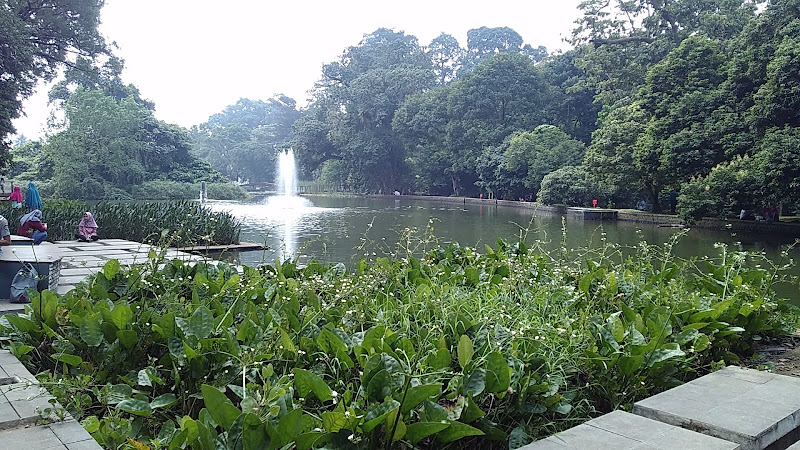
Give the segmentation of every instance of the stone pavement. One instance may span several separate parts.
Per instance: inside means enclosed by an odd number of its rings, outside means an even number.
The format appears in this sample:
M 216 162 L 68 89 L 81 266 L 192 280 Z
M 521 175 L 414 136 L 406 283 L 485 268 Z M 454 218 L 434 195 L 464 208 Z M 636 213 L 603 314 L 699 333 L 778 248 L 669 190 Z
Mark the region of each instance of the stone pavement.
M 735 450 L 740 448 L 738 444 L 698 433 L 676 426 L 666 424 L 622 411 L 615 411 L 525 447 L 538 450 L 594 449 L 605 448 L 619 450 L 638 449 L 722 450 Z
M 748 450 L 783 450 L 788 448 L 800 450 L 800 378 L 731 366 L 635 403 L 632 414 L 616 411 L 550 437 L 525 446 L 522 450 L 618 448 L 623 449 L 679 449 L 724 448 Z M 675 432 L 674 427 L 680 427 L 684 433 Z M 716 441 L 706 441 L 712 435 Z
M 63 421 L 55 421 L 51 423 L 43 423 L 40 412 L 46 408 L 56 408 L 58 404 L 17 359 L 6 350 L 0 350 L 0 449 L 34 449 L 38 450 L 51 449 L 86 450 L 98 450 L 102 448 L 87 431 L 66 412 Z

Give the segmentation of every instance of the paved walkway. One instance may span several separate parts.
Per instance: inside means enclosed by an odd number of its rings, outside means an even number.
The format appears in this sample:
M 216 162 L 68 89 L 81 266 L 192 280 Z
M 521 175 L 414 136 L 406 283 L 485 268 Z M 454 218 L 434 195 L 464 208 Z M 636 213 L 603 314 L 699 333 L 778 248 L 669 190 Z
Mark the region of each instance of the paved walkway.
M 615 411 L 558 434 L 525 446 L 520 450 L 578 449 L 678 449 L 685 450 L 702 449 L 783 450 L 788 448 L 800 450 L 800 378 L 730 366 L 723 369 L 635 403 L 632 414 L 621 411 Z

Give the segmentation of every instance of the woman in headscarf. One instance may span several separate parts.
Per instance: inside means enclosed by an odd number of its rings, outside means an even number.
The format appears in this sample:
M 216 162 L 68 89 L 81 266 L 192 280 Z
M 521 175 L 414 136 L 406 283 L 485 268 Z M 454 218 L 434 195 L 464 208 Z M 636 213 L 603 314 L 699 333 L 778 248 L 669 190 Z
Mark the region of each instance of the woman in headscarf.
M 14 186 L 12 194 L 9 197 L 9 199 L 12 203 L 12 209 L 18 209 L 22 207 L 24 199 L 21 193 L 21 190 L 19 186 Z
M 78 232 L 75 237 L 80 241 L 86 242 L 89 241 L 95 241 L 99 239 L 97 232 L 98 226 L 96 222 L 91 213 L 87 211 L 88 212 L 84 212 L 82 219 L 78 225 Z
M 38 245 L 47 238 L 47 224 L 42 222 L 42 212 L 38 209 L 34 209 L 20 218 L 20 226 L 17 231 L 17 235 L 33 238 L 34 245 Z

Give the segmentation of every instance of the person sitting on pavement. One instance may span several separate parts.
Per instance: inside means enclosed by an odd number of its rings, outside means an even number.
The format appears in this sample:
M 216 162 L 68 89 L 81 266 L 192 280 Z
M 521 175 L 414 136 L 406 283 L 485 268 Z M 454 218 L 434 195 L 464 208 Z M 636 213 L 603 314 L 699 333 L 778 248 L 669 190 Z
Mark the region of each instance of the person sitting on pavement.
M 34 209 L 20 218 L 20 225 L 17 231 L 17 235 L 32 238 L 34 245 L 38 245 L 47 238 L 47 224 L 42 222 L 42 212 L 38 209 Z
M 82 220 L 78 223 L 78 232 L 76 235 L 77 240 L 84 242 L 92 241 L 96 241 L 100 238 L 97 233 L 98 228 L 99 228 L 92 214 L 88 211 L 83 214 Z

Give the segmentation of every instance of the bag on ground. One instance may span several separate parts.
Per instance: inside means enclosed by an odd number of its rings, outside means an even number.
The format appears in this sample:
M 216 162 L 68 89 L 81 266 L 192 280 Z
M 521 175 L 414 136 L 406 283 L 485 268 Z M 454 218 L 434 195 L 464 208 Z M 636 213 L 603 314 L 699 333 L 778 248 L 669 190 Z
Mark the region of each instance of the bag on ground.
M 10 301 L 13 303 L 30 303 L 30 300 L 28 292 L 29 289 L 36 290 L 38 282 L 39 275 L 34 266 L 28 263 L 23 263 L 23 267 L 16 273 L 12 280 L 10 288 Z

